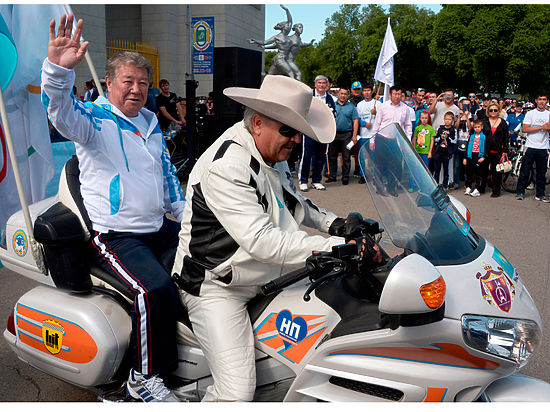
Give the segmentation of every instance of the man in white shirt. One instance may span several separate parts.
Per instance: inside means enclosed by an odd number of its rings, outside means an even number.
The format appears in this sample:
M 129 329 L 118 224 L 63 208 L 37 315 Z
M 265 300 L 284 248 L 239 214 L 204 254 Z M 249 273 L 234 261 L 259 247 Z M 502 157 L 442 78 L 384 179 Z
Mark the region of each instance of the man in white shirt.
M 535 199 L 550 204 L 550 200 L 545 193 L 545 175 L 547 167 L 548 153 L 550 149 L 550 142 L 549 138 L 550 128 L 550 113 L 546 108 L 548 101 L 548 94 L 540 92 L 536 99 L 536 108 L 527 113 L 523 122 L 523 131 L 527 134 L 525 146 L 527 149 L 524 156 L 520 172 L 517 189 L 516 199 L 523 200 L 525 191 L 533 164 L 536 163 L 536 192 Z
M 358 138 L 358 154 L 364 144 L 369 142 L 372 135 L 372 129 L 376 114 L 377 107 L 381 104 L 373 98 L 373 87 L 369 84 L 365 84 L 362 88 L 362 93 L 364 100 L 358 103 L 357 108 L 359 116 L 360 128 Z M 365 183 L 364 177 L 361 176 L 358 183 Z
M 459 108 L 454 104 L 454 94 L 453 89 L 449 88 L 444 90 L 430 106 L 429 110 L 430 114 L 434 115 L 432 121 L 432 125 L 436 131 L 437 131 L 440 126 L 444 124 L 444 114 L 450 111 L 454 114 L 454 118 L 453 123 L 458 119 L 459 112 Z
M 153 71 L 152 65 L 140 54 L 133 52 L 119 53 L 109 59 L 106 65 L 106 82 L 109 92 L 109 101 L 101 96 L 94 102 L 79 102 L 72 93 L 75 76 L 74 69 L 84 58 L 88 42 L 79 43 L 84 21 L 79 21 L 72 36 L 74 15 L 70 14 L 68 20 L 65 14 L 61 17 L 56 35 L 54 19 L 50 22 L 49 32 L 48 55 L 42 66 L 42 100 L 52 124 L 62 135 L 75 142 L 79 166 L 82 198 L 91 222 L 90 256 L 92 260 L 125 286 L 134 297 L 134 304 L 130 312 L 132 323 L 129 352 L 131 368 L 126 388 L 131 397 L 145 402 L 178 401 L 177 397 L 165 385 L 159 375 L 169 373 L 178 368 L 178 354 L 176 336 L 179 297 L 168 270 L 160 261 L 164 252 L 176 247 L 178 243 L 179 224 L 164 215 L 169 212 L 180 221 L 186 203 L 169 156 L 155 114 L 144 108 L 149 84 Z
M 406 136 L 412 136 L 412 129 L 411 114 L 408 106 L 401 102 L 402 88 L 394 85 L 390 89 L 390 99 L 381 104 L 377 112 L 369 145 L 371 150 L 375 150 L 375 183 L 378 193 L 382 195 L 389 194 L 396 197 L 398 196 L 397 191 L 402 174 L 402 170 L 400 166 L 389 160 L 391 159 L 393 150 L 399 150 L 395 145 L 397 144 L 396 140 L 378 133 L 387 126 L 393 123 L 398 123 L 404 131 Z

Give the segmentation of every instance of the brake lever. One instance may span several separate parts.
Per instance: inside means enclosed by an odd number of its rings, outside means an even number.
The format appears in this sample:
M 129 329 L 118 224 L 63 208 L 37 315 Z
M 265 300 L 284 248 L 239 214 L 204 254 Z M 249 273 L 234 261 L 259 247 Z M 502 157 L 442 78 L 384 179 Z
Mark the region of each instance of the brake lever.
M 305 293 L 303 297 L 303 300 L 307 302 L 310 301 L 310 293 L 319 286 L 319 285 L 333 277 L 338 276 L 343 272 L 344 268 L 343 266 L 336 266 L 328 273 L 322 276 L 313 282 L 308 288 Z

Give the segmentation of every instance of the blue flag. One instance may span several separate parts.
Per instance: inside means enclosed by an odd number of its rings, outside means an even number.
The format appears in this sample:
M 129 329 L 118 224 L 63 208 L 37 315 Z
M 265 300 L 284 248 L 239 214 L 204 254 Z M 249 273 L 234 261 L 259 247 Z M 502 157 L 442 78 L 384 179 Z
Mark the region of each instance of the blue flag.
M 3 91 L 4 91 L 12 79 L 17 63 L 17 50 L 12 36 L 2 16 L 0 14 L 0 60 L 3 64 L 0 64 L 0 85 Z

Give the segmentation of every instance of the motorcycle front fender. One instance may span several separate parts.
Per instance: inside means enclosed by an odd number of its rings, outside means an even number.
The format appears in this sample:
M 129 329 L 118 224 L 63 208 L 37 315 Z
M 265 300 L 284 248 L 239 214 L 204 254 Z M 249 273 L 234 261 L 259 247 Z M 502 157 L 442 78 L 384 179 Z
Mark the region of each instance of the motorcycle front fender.
M 520 374 L 514 374 L 507 377 L 497 380 L 490 384 L 482 395 L 485 401 L 492 402 L 550 402 L 550 384 L 544 381 L 535 378 Z

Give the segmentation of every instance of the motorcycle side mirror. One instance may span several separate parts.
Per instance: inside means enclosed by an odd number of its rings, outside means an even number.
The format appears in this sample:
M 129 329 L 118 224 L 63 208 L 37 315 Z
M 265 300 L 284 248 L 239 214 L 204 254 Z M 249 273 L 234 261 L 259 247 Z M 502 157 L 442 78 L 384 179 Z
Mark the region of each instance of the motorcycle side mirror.
M 382 291 L 379 303 L 379 311 L 391 315 L 400 315 L 428 313 L 438 309 L 443 305 L 446 291 L 446 287 L 443 278 L 435 266 L 423 257 L 417 254 L 411 254 L 400 261 L 395 265 L 389 274 Z

